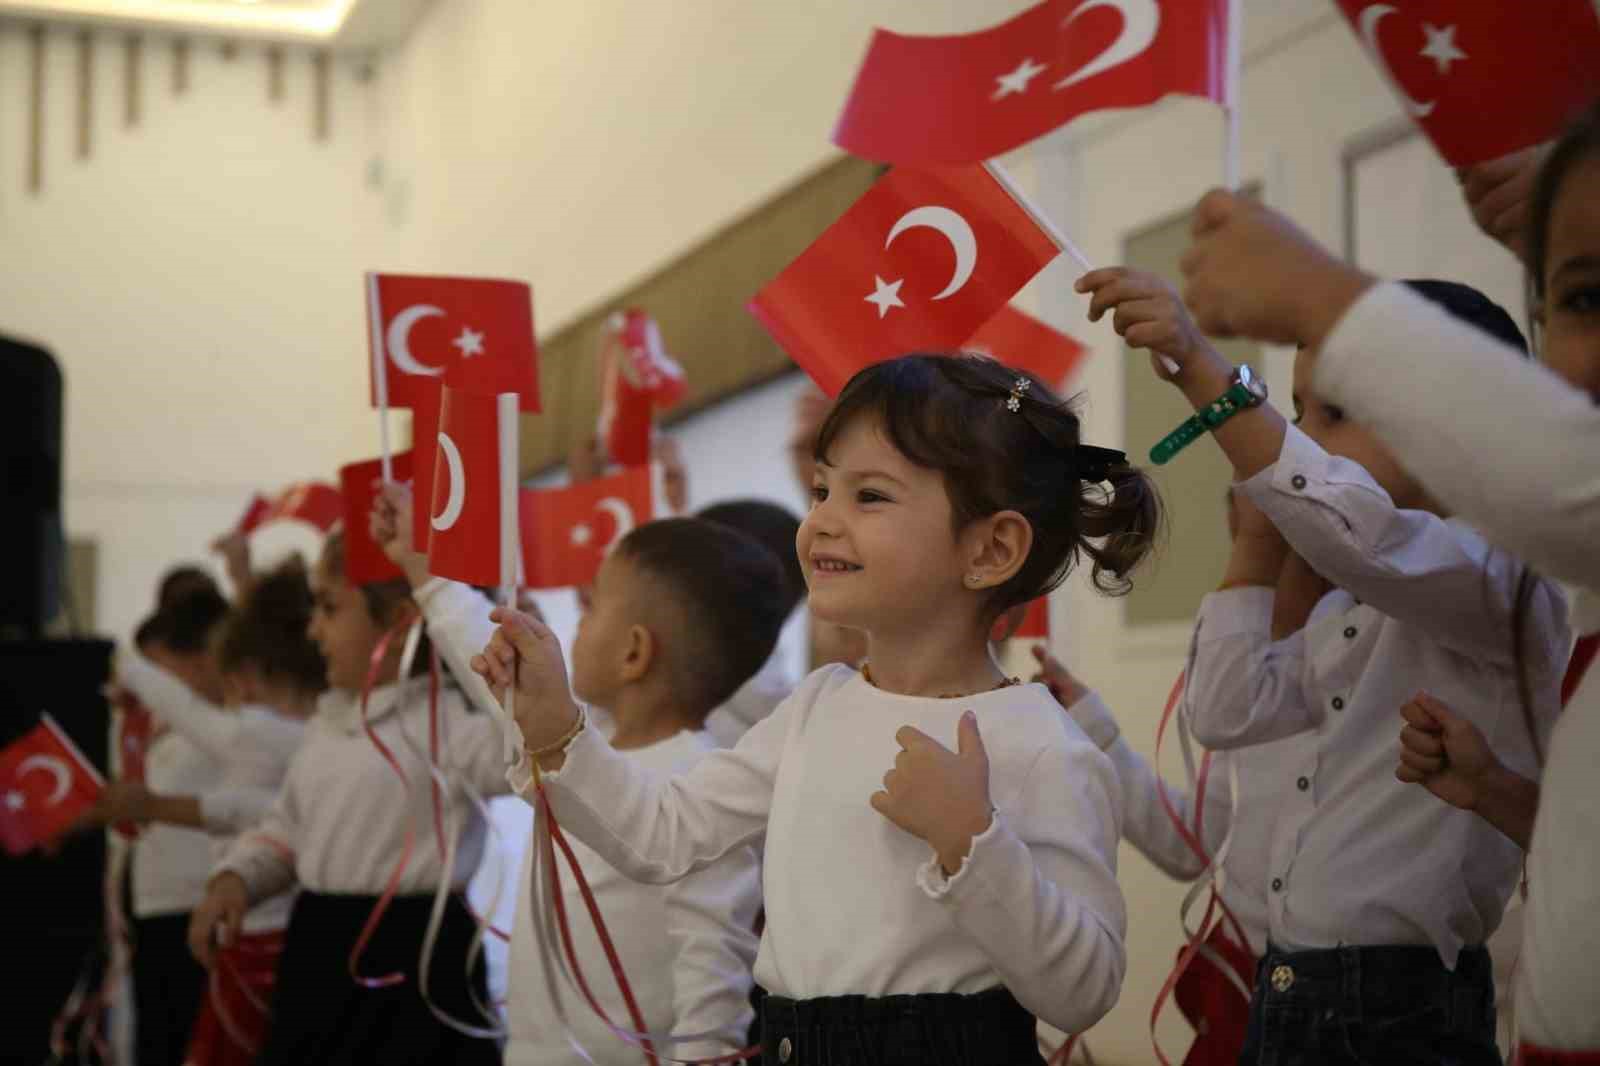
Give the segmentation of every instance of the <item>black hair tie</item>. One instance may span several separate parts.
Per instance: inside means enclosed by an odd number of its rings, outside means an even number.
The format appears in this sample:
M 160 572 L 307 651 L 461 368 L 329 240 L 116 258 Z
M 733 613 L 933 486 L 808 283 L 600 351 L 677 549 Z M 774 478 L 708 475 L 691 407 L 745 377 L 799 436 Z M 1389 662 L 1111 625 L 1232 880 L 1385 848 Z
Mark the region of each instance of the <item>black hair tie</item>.
M 1074 449 L 1073 454 L 1078 476 L 1081 480 L 1092 483 L 1102 483 L 1108 481 L 1110 470 L 1114 467 L 1127 466 L 1126 452 L 1089 445 L 1079 444 Z

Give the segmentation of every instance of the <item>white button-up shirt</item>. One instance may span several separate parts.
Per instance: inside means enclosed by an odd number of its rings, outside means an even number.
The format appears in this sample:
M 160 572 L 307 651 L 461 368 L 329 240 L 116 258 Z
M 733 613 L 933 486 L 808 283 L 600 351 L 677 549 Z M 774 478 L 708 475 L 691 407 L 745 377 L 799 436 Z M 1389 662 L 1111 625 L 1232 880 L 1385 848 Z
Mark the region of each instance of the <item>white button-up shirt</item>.
M 1389 944 L 1433 945 L 1450 968 L 1462 947 L 1482 944 L 1496 928 L 1518 876 L 1521 851 L 1485 822 L 1395 778 L 1401 705 L 1419 691 L 1429 691 L 1479 727 L 1503 762 L 1523 775 L 1537 774 L 1536 762 L 1521 712 L 1513 645 L 1512 606 L 1523 565 L 1462 522 L 1398 507 L 1360 465 L 1328 454 L 1291 426 L 1277 462 L 1237 486 L 1271 519 L 1294 550 L 1334 585 L 1300 632 L 1275 643 L 1270 636 L 1273 589 L 1237 588 L 1210 594 L 1202 604 L 1186 711 L 1197 739 L 1214 748 L 1235 748 L 1302 734 L 1309 735 L 1277 768 L 1284 784 L 1270 837 L 1267 894 L 1270 937 L 1286 950 Z M 1547 734 L 1557 711 L 1559 682 L 1569 644 L 1564 598 L 1554 584 L 1538 579 L 1526 607 L 1523 656 L 1541 734 Z

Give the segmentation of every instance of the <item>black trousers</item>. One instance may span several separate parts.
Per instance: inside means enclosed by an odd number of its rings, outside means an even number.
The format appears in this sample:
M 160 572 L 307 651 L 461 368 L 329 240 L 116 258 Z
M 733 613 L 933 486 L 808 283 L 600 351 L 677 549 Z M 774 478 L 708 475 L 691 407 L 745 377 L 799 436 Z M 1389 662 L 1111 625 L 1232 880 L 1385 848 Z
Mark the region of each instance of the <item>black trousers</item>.
M 1258 967 L 1245 1046 L 1239 1061 L 1244 1066 L 1499 1066 L 1501 1061 L 1496 1044 L 1493 978 L 1489 953 L 1482 947 L 1462 949 L 1454 971 L 1447 970 L 1433 947 L 1392 946 L 1354 947 L 1287 953 L 1270 946 Z
M 364 976 L 403 972 L 403 982 L 378 989 L 356 984 L 349 971 L 348 958 L 377 898 L 302 892 L 293 908 L 278 969 L 270 1033 L 257 1066 L 317 1066 L 321 1064 L 403 1066 L 498 1066 L 502 1058 L 497 1041 L 466 1036 L 437 1019 L 419 994 L 418 967 L 421 947 L 433 901 L 432 895 L 395 897 L 359 963 Z M 486 971 L 481 954 L 469 978 L 464 964 L 475 924 L 459 898 L 450 899 L 432 959 L 428 992 L 438 1007 L 462 1021 L 485 1026 L 498 1019 L 485 1019 L 472 1008 L 469 987 L 487 1004 Z
M 1004 987 L 972 995 L 928 994 L 880 997 L 848 996 L 795 1000 L 768 995 L 762 1004 L 762 1066 L 1041 1066 L 1035 1020 Z
M 183 1066 L 190 1034 L 204 992 L 206 973 L 189 952 L 187 941 L 189 914 L 185 913 L 132 919 L 134 944 L 131 964 L 135 1015 L 135 1066 Z

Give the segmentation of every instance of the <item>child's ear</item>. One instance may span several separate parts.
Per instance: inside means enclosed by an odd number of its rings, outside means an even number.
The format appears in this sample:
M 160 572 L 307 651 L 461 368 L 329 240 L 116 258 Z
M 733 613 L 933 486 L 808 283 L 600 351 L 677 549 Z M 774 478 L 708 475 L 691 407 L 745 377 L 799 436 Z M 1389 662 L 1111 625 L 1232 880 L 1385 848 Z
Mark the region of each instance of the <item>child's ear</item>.
M 628 629 L 626 649 L 621 665 L 621 680 L 625 683 L 635 683 L 644 678 L 651 669 L 658 654 L 657 643 L 653 633 L 643 625 L 635 624 Z
M 967 562 L 964 583 L 969 590 L 987 589 L 1003 584 L 1017 573 L 1026 562 L 1032 545 L 1032 528 L 1027 519 L 1018 512 L 1007 509 L 973 523 L 969 530 L 970 542 L 967 546 Z

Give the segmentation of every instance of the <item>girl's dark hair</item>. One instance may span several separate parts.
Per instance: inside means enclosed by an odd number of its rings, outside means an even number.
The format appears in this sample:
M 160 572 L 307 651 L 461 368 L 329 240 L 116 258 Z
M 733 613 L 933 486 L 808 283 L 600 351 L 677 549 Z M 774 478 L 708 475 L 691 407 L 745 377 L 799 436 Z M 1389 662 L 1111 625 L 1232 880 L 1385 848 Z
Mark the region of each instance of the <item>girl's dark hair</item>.
M 1555 201 L 1571 168 L 1594 152 L 1600 152 L 1600 101 L 1588 109 L 1569 129 L 1544 159 L 1536 178 L 1530 203 L 1526 235 L 1526 267 L 1534 303 L 1542 304 L 1545 296 L 1545 266 L 1549 251 L 1551 218 Z
M 356 585 L 362 595 L 368 615 L 375 624 L 382 626 L 393 625 L 400 607 L 411 598 L 411 588 L 404 576 L 384 581 Z M 321 559 L 324 570 L 331 577 L 345 577 L 345 534 L 341 529 L 336 529 L 325 538 Z M 409 677 L 422 676 L 428 672 L 431 653 L 431 639 L 425 629 L 421 636 L 410 671 Z
M 301 693 L 318 694 L 326 685 L 326 668 L 322 655 L 307 633 L 313 601 L 303 561 L 297 556 L 257 578 L 245 598 L 225 620 L 218 646 L 219 665 L 224 672 L 235 672 L 246 667 L 256 667 L 267 680 L 290 683 Z
M 913 463 L 942 473 L 952 507 L 955 533 L 973 521 L 1006 509 L 1020 512 L 1032 526 L 1033 546 L 1018 573 L 992 591 L 988 604 L 992 616 L 1058 588 L 1081 555 L 1090 558 L 1094 585 L 1104 593 L 1121 594 L 1131 588 L 1130 573 L 1150 553 L 1161 523 L 1161 504 L 1153 481 L 1122 458 L 1108 464 L 1104 453 L 1080 448 L 1080 422 L 1070 403 L 1058 398 L 1042 380 L 983 356 L 960 354 L 912 354 L 873 365 L 857 373 L 842 390 L 819 432 L 814 454 L 821 463 L 845 426 L 861 415 L 877 419 L 891 443 Z M 1014 411 L 1007 405 L 1020 381 L 1028 382 Z

